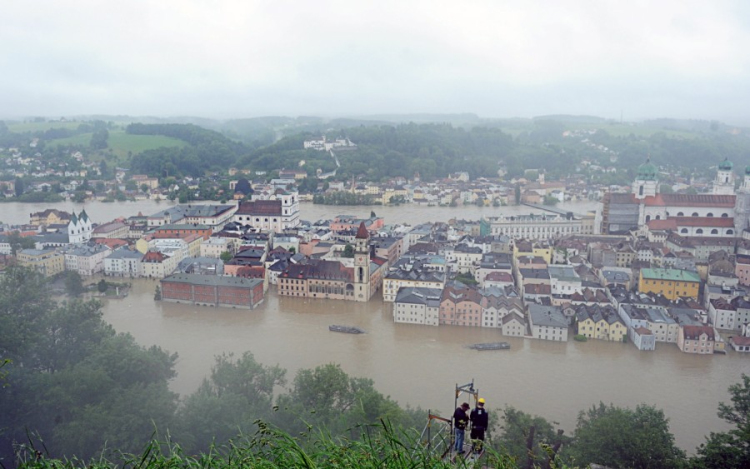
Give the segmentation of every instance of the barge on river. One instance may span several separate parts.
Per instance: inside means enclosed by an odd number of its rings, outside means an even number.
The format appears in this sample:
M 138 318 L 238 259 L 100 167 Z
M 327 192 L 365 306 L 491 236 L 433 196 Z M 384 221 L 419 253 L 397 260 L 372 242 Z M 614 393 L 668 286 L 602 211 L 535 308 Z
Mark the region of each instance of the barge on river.
M 480 351 L 495 350 L 505 350 L 510 349 L 510 344 L 506 342 L 495 342 L 491 343 L 481 343 L 470 345 L 468 348 Z
M 366 332 L 364 330 L 357 327 L 340 325 L 329 325 L 329 331 L 353 334 L 362 334 Z

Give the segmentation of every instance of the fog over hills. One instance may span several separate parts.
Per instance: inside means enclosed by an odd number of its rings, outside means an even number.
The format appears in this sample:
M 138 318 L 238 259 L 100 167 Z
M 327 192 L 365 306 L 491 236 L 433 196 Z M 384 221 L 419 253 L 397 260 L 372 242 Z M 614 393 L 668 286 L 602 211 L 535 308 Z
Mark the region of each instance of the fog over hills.
M 750 50 L 750 16 L 747 2 L 724 0 L 712 2 L 606 3 L 581 1 L 558 3 L 535 0 L 519 3 L 481 0 L 467 5 L 429 5 L 388 1 L 344 3 L 332 1 L 270 5 L 236 2 L 135 1 L 116 5 L 88 1 L 65 4 L 48 0 L 31 4 L 17 1 L 5 6 L 0 23 L 0 64 L 9 72 L 0 76 L 0 117 L 112 114 L 230 118 L 276 115 L 366 116 L 376 120 L 407 114 L 416 122 L 425 114 L 476 114 L 483 117 L 504 118 L 558 114 L 593 115 L 630 121 L 668 116 L 684 119 L 720 120 L 737 125 L 750 123 L 745 103 L 750 102 Z

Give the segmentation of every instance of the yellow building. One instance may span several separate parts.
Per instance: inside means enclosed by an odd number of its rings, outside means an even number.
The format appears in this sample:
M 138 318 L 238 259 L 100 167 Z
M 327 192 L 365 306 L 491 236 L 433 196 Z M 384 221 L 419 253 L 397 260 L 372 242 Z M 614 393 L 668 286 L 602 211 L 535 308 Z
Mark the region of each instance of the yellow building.
M 588 338 L 601 340 L 622 342 L 626 332 L 626 327 L 613 307 L 609 305 L 605 306 L 579 304 L 574 307 L 576 318 L 576 326 L 577 334 L 586 336 Z
M 674 300 L 678 298 L 698 298 L 701 281 L 698 273 L 689 271 L 673 269 L 656 269 L 641 269 L 638 288 L 641 293 L 648 293 L 661 294 L 670 300 Z
M 520 257 L 539 257 L 545 260 L 546 264 L 551 264 L 552 256 L 552 248 L 548 245 L 544 245 L 530 241 L 518 240 L 513 244 L 513 252 L 514 262 Z
M 30 217 L 30 225 L 39 226 L 43 225 L 48 226 L 54 224 L 68 224 L 71 219 L 71 214 L 57 209 L 48 209 L 43 211 L 32 213 Z
M 63 272 L 65 267 L 64 256 L 63 254 L 51 249 L 45 250 L 29 249 L 25 249 L 18 252 L 17 257 L 19 265 L 31 268 L 42 274 L 46 277 L 51 277 Z

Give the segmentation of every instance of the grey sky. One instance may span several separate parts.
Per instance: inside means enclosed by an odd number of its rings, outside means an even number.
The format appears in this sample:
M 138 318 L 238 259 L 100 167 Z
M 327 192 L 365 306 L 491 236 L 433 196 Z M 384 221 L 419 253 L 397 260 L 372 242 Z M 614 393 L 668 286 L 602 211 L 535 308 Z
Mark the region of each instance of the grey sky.
M 487 117 L 526 117 L 552 113 L 589 114 L 630 119 L 664 117 L 716 119 L 750 124 L 750 1 L 601 1 L 388 1 L 268 1 L 264 2 L 191 0 L 123 1 L 11 1 L 0 3 L 0 116 L 94 114 L 240 116 L 279 115 L 359 115 L 381 113 L 474 112 Z

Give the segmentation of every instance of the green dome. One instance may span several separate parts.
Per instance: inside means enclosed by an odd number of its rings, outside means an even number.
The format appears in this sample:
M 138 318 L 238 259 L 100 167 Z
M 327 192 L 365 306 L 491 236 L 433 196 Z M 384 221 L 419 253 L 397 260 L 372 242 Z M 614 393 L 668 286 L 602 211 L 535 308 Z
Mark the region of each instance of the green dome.
M 642 180 L 655 180 L 658 172 L 658 168 L 654 164 L 650 162 L 650 158 L 643 164 L 638 167 L 637 174 L 637 179 Z
M 746 175 L 750 175 L 750 166 L 747 166 L 745 169 L 745 173 Z
M 733 168 L 733 163 L 727 160 L 729 159 L 725 158 L 725 160 L 721 162 L 718 166 L 719 170 L 727 171 L 731 171 Z

